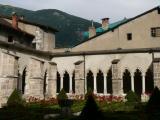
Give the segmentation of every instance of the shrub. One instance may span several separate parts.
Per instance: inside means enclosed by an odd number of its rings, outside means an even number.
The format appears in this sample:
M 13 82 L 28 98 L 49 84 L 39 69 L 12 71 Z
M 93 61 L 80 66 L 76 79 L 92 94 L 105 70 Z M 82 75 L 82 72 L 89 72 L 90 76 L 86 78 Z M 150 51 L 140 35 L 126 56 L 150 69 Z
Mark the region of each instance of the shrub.
M 93 92 L 91 88 L 90 87 L 85 95 L 85 100 L 87 100 L 88 96 L 93 95 Z
M 57 98 L 59 100 L 63 100 L 68 99 L 68 97 L 64 89 L 62 89 L 58 95 Z
M 127 103 L 135 103 L 140 102 L 140 99 L 135 92 L 131 91 L 129 91 L 126 96 L 125 98 L 127 99 Z
M 146 109 L 147 115 L 149 118 L 147 119 L 154 120 L 159 120 L 160 118 L 160 110 L 159 112 L 160 108 L 160 103 L 159 105 L 160 99 L 160 90 L 156 87 L 155 87 L 152 94 L 151 95 L 151 96 L 146 106 Z
M 72 104 L 72 100 L 69 100 L 67 95 L 65 91 L 64 90 L 63 88 L 58 95 L 57 97 L 58 103 L 60 107 L 70 107 Z
M 94 120 L 92 119 L 97 120 L 103 120 L 103 118 L 104 118 L 102 113 L 96 102 L 94 97 L 93 94 L 88 94 L 87 96 L 87 100 L 83 109 L 80 115 L 80 119 L 85 120 Z
M 23 107 L 25 105 L 25 101 L 22 97 L 21 92 L 19 90 L 15 89 L 12 93 L 8 99 L 7 104 L 8 107 Z

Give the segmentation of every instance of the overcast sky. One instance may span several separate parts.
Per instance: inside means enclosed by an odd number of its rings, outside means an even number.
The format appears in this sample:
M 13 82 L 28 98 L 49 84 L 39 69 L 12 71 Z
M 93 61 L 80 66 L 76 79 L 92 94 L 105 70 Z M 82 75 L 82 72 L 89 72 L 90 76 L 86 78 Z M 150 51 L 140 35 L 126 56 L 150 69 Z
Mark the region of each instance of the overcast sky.
M 119 20 L 125 17 L 130 18 L 128 17 L 133 17 L 145 11 L 153 8 L 159 5 L 160 5 L 160 0 L 0 0 L 0 4 L 10 5 L 27 9 L 31 10 L 48 9 L 58 9 L 60 10 L 68 13 L 74 15 L 91 20 L 92 18 L 95 22 L 96 21 L 100 22 L 100 19 L 105 17 L 109 17 L 112 23 L 113 22 Z

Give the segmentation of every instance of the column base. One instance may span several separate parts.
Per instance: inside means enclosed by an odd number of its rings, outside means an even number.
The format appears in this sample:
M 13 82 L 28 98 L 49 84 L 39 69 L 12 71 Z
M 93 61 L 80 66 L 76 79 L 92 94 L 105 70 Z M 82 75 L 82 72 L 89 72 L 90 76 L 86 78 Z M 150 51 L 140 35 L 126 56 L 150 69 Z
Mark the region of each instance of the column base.
M 149 100 L 150 96 L 144 93 L 142 94 L 141 95 L 141 101 L 143 102 L 147 102 Z

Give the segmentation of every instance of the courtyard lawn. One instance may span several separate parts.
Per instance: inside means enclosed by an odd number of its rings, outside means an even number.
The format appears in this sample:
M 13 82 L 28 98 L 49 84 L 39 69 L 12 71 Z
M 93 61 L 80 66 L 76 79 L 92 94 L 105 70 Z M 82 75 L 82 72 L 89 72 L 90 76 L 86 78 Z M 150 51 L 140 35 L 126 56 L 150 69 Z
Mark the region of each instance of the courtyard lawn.
M 39 104 L 35 103 L 37 104 L 29 104 L 27 107 L 23 108 L 4 108 L 0 109 L 0 120 L 44 120 L 44 115 L 49 114 L 60 113 L 61 108 L 56 104 L 52 105 L 45 105 Z M 135 105 L 128 105 L 122 102 L 115 102 L 111 103 L 103 102 L 97 102 L 103 112 L 104 116 L 105 116 L 106 120 L 139 120 L 139 119 L 143 120 L 143 119 L 145 120 L 145 116 L 142 111 L 139 110 L 141 109 L 137 109 L 136 110 Z M 74 103 L 71 108 L 74 113 L 82 110 L 85 104 L 85 101 L 74 101 Z M 64 118 L 61 116 L 48 120 L 78 120 L 78 117 L 74 116 L 73 116 L 69 118 Z

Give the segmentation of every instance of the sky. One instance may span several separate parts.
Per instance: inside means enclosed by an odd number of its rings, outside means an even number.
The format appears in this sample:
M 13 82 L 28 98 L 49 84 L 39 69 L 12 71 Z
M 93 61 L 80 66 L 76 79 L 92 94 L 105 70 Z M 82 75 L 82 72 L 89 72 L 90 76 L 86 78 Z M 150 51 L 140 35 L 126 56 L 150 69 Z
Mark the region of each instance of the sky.
M 109 17 L 111 22 L 114 22 L 122 19 L 125 17 L 130 18 L 142 13 L 159 5 L 160 5 L 160 0 L 0 0 L 0 4 L 9 5 L 23 8 L 31 10 L 50 9 L 57 9 L 70 14 L 84 18 L 89 20 L 93 20 L 98 22 L 102 22 L 101 21 L 102 18 Z

